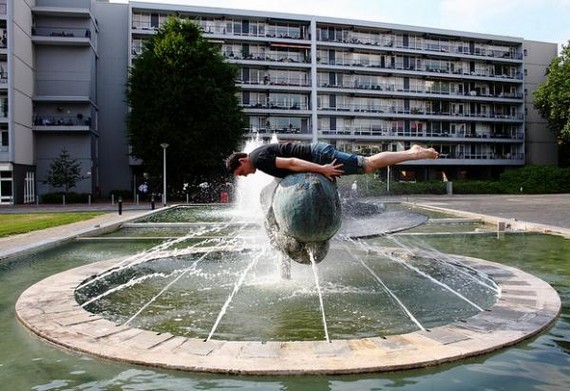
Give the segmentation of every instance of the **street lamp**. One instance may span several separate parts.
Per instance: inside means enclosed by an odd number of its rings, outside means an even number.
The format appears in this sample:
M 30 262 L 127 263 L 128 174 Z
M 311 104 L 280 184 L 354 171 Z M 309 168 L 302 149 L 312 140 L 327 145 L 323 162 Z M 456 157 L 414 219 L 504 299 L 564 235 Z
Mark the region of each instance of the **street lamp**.
M 161 143 L 160 145 L 163 149 L 163 188 L 162 197 L 163 205 L 165 208 L 167 204 L 166 197 L 166 188 L 167 184 L 166 177 L 166 150 L 169 146 L 169 144 L 167 143 Z
M 390 177 L 391 175 L 390 170 L 390 166 L 387 166 L 387 192 L 389 195 L 390 191 Z

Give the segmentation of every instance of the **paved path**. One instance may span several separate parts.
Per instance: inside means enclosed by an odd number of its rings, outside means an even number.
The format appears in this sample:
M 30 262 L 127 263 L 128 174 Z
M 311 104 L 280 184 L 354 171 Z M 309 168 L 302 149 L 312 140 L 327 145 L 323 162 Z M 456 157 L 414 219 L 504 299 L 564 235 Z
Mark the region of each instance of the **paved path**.
M 570 194 L 547 195 L 463 195 L 441 196 L 409 196 L 408 200 L 415 203 L 437 206 L 449 209 L 509 219 L 570 229 Z
M 490 221 L 504 220 L 515 228 L 526 230 L 550 232 L 561 234 L 570 238 L 570 194 L 556 194 L 554 195 L 446 195 L 430 196 L 420 195 L 391 197 L 387 199 L 398 201 L 407 201 L 430 207 L 446 209 L 487 217 Z M 0 206 L 0 213 L 29 213 L 63 211 L 101 211 L 106 213 L 90 220 L 67 225 L 0 239 L 0 261 L 19 252 L 48 246 L 64 240 L 70 240 L 78 236 L 111 230 L 115 229 L 117 225 L 136 218 L 150 212 L 150 205 L 124 204 L 122 216 L 118 214 L 118 205 L 104 204 L 94 204 L 90 205 L 72 205 L 64 206 L 42 205 Z

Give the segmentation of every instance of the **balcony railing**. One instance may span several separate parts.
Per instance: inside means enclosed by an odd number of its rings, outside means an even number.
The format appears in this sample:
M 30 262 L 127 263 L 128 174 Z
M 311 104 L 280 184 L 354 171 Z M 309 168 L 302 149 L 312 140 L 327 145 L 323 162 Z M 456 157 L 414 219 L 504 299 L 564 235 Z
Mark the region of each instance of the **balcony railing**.
M 385 91 L 388 92 L 421 94 L 434 95 L 470 96 L 475 97 L 497 98 L 510 99 L 522 99 L 523 95 L 520 93 L 506 93 L 502 92 L 498 93 L 483 93 L 479 91 L 466 91 L 453 88 L 445 90 L 438 90 L 431 88 L 414 87 L 406 88 L 392 84 L 365 83 L 351 82 L 346 82 L 338 84 L 332 84 L 327 81 L 319 81 L 319 87 L 326 88 L 344 89 L 363 90 Z
M 471 112 L 467 111 L 461 112 L 445 111 L 441 111 L 430 109 L 415 109 L 417 108 L 406 109 L 402 107 L 387 105 L 376 105 L 338 104 L 334 107 L 327 107 L 323 106 L 319 107 L 319 110 L 348 112 L 357 113 L 367 113 L 384 114 L 392 115 L 396 114 L 412 116 L 447 116 L 459 119 L 464 118 L 475 118 L 498 119 L 502 119 L 520 121 L 524 119 L 523 114 L 507 114 L 495 112 Z
M 406 46 L 399 44 L 394 44 L 393 38 L 386 38 L 380 39 L 377 37 L 373 39 L 356 38 L 348 37 L 345 39 L 333 39 L 321 38 L 318 42 L 330 42 L 343 43 L 353 45 L 362 45 L 395 48 L 409 50 L 427 51 L 434 52 L 487 57 L 505 59 L 521 60 L 523 57 L 522 53 L 508 50 L 501 50 L 476 47 L 472 51 L 468 48 L 464 46 L 451 45 L 447 43 L 425 43 L 417 45 L 410 45 Z
M 265 61 L 274 62 L 297 63 L 309 63 L 310 61 L 308 56 L 303 53 L 291 53 L 293 52 L 285 53 L 274 52 L 266 53 L 268 52 L 263 53 L 259 52 L 259 53 L 250 52 L 249 54 L 244 54 L 232 52 L 226 52 L 222 54 L 226 58 L 230 60 L 242 60 Z
M 91 38 L 91 32 L 89 28 L 60 27 L 33 27 L 32 30 L 32 35 L 42 37 L 65 38 Z
M 308 103 L 289 103 L 283 102 L 279 103 L 277 102 L 273 103 L 261 102 L 251 102 L 248 104 L 241 104 L 242 108 L 265 109 L 288 110 L 308 110 Z
M 300 80 L 297 78 L 287 78 L 285 77 L 281 78 L 277 77 L 275 78 L 270 78 L 265 78 L 254 79 L 244 80 L 239 80 L 240 84 L 257 85 L 285 86 L 310 87 L 310 81 L 306 80 Z
M 514 74 L 496 73 L 491 71 L 478 70 L 480 71 L 469 71 L 462 68 L 440 67 L 429 66 L 419 67 L 420 68 L 411 66 L 405 67 L 402 65 L 381 63 L 380 61 L 368 60 L 363 61 L 355 60 L 344 60 L 340 59 L 330 60 L 326 60 L 320 59 L 318 64 L 339 67 L 359 67 L 381 69 L 393 70 L 411 72 L 418 72 L 444 74 L 462 76 L 469 76 L 500 79 L 522 80 L 522 72 L 517 72 Z
M 245 128 L 247 133 L 256 134 L 271 134 L 275 133 L 282 134 L 305 134 L 305 135 L 309 134 L 309 130 L 304 130 L 298 127 L 293 126 L 285 127 L 276 127 L 269 126 L 271 127 L 264 127 L 260 128 L 254 127 Z
M 85 118 L 81 115 L 74 116 L 36 116 L 34 119 L 34 126 L 55 126 L 59 127 L 72 126 L 85 126 L 89 127 L 91 124 L 91 117 L 85 117 Z
M 437 138 L 464 139 L 476 138 L 485 139 L 505 139 L 521 141 L 524 137 L 523 133 L 514 133 L 511 135 L 486 132 L 467 134 L 462 133 L 452 134 L 448 132 L 439 130 L 421 130 L 413 129 L 407 130 L 397 127 L 377 125 L 371 125 L 369 126 L 352 126 L 338 127 L 335 129 L 322 129 L 321 133 L 325 135 L 363 136 L 407 137 L 420 138 Z

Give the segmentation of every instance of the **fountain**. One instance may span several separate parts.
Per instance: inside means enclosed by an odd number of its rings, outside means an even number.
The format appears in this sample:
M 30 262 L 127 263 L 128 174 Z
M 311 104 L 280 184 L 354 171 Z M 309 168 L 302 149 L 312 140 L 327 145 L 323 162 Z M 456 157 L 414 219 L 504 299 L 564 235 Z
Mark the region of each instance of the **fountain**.
M 16 306 L 19 320 L 35 333 L 52 342 L 67 348 L 114 360 L 182 370 L 245 374 L 358 373 L 423 367 L 486 353 L 529 337 L 549 326 L 561 308 L 559 298 L 548 284 L 520 270 L 479 259 L 441 253 L 429 247 L 418 248 L 388 234 L 425 223 L 426 217 L 404 207 L 363 203 L 347 208 L 337 235 L 330 242 L 330 250 L 324 261 L 310 258 L 310 265 L 292 263 L 289 279 L 283 279 L 279 264 L 280 252 L 268 244 L 263 228 L 264 214 L 243 210 L 215 209 L 213 222 L 175 223 L 189 230 L 187 234 L 164 242 L 145 252 L 122 258 L 94 263 L 49 277 L 28 289 L 20 298 Z M 267 177 L 248 178 L 244 186 L 249 192 L 247 201 L 258 201 L 260 197 L 251 195 L 251 180 L 268 184 Z
M 261 197 L 264 210 L 266 231 L 271 243 L 290 259 L 304 264 L 319 263 L 326 257 L 329 249 L 329 241 L 337 232 L 341 225 L 341 204 L 336 185 L 322 175 L 310 173 L 300 173 L 287 176 L 282 181 L 274 181 L 262 190 Z

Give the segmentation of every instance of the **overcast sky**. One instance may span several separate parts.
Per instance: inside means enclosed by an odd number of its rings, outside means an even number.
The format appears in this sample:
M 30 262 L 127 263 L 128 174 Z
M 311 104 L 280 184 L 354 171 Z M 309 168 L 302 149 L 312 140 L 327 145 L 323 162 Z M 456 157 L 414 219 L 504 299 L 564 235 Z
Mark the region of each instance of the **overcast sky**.
M 283 1 L 275 0 L 142 0 L 153 3 L 191 5 L 282 12 L 364 20 L 427 27 L 432 27 L 464 31 L 503 35 L 567 45 L 570 38 L 570 0 L 287 0 Z M 113 2 L 126 2 L 126 0 L 109 0 Z

